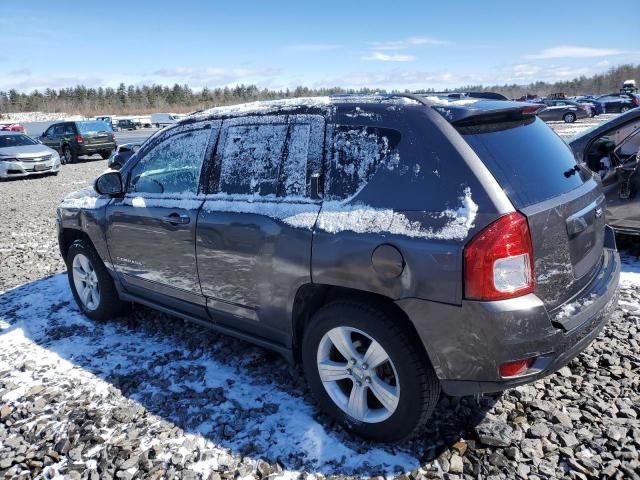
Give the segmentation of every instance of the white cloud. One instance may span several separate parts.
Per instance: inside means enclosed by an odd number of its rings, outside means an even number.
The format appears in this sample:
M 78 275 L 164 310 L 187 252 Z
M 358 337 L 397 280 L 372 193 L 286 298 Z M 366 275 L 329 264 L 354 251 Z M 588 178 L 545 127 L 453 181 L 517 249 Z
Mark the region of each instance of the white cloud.
M 416 60 L 416 58 L 414 55 L 398 54 L 388 54 L 381 52 L 372 52 L 371 54 L 360 58 L 360 59 L 371 61 L 396 62 L 408 62 Z
M 287 50 L 293 52 L 307 52 L 311 53 L 318 52 L 331 51 L 343 48 L 343 46 L 339 44 L 299 44 L 295 45 L 291 45 L 284 48 Z
M 390 72 L 362 71 L 355 71 L 347 73 L 339 78 L 327 79 L 317 82 L 312 86 L 319 87 L 339 86 L 347 88 L 357 88 L 364 87 L 391 90 L 419 90 L 432 88 L 437 90 L 465 85 L 481 83 L 483 78 L 473 75 L 461 75 L 446 71 L 437 71 L 433 72 L 416 70 L 394 70 Z
M 403 40 L 378 42 L 369 42 L 373 49 L 378 50 L 401 50 L 423 45 L 440 45 L 449 43 L 443 40 L 429 37 L 420 37 L 414 36 Z
M 276 76 L 281 70 L 274 68 L 242 68 L 208 67 L 199 68 L 187 67 L 178 67 L 174 68 L 166 68 L 157 70 L 146 76 L 151 78 L 154 82 L 158 82 L 156 77 L 160 77 L 166 80 L 182 83 L 186 83 L 193 87 L 210 86 L 221 86 L 236 83 L 256 82 L 261 79 L 270 78 Z
M 589 58 L 621 55 L 627 53 L 627 52 L 618 49 L 594 48 L 564 45 L 546 49 L 536 53 L 524 56 L 525 58 L 532 59 L 547 59 L 570 58 Z

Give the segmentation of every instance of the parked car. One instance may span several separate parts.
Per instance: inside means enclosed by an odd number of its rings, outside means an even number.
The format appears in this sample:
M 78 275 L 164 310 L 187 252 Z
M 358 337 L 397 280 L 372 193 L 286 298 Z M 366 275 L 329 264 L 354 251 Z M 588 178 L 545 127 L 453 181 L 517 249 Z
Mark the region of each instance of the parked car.
M 113 155 L 109 158 L 108 163 L 108 167 L 115 170 L 119 170 L 133 154 L 139 150 L 141 144 L 133 143 L 128 143 L 126 144 L 122 144 L 117 147 Z
M 575 136 L 568 142 L 577 160 L 586 164 L 590 169 L 601 177 L 606 200 L 605 207 L 607 222 L 617 231 L 621 233 L 640 235 L 640 175 L 637 171 L 640 151 L 640 109 L 634 109 Z
M 56 151 L 19 132 L 0 131 L 0 179 L 23 177 L 31 175 L 48 174 L 52 174 L 57 175 L 60 167 L 60 157 Z
M 597 101 L 602 104 L 605 111 L 605 113 L 623 113 L 640 105 L 640 97 L 636 98 L 634 95 L 628 94 L 613 93 L 597 97 Z
M 95 117 L 95 120 L 102 121 L 105 123 L 113 130 L 117 123 L 117 119 L 115 117 L 111 116 L 98 116 L 100 117 Z
M 162 128 L 163 127 L 172 125 L 178 122 L 181 118 L 179 115 L 170 113 L 155 113 L 151 115 L 151 123 L 158 128 Z
M 103 121 L 95 120 L 93 121 L 75 121 L 54 123 L 39 137 L 40 141 L 60 153 L 62 163 L 74 163 L 81 155 L 92 155 L 97 153 L 104 159 L 109 158 L 116 145 L 114 134 L 110 127 Z
M 6 131 L 24 133 L 26 134 L 26 130 L 24 126 L 21 124 L 17 123 L 13 123 L 11 124 L 1 124 L 0 127 L 0 131 Z
M 558 121 L 562 120 L 566 123 L 572 123 L 579 119 L 589 117 L 588 108 L 569 100 L 542 100 L 541 103 L 547 106 L 545 109 L 539 111 L 538 116 L 545 121 Z
M 436 405 L 440 389 L 452 396 L 502 390 L 550 375 L 589 345 L 614 309 L 621 262 L 602 212 L 601 187 L 588 170 L 578 165 L 566 144 L 535 114 L 539 107 L 510 101 L 440 99 L 401 94 L 327 97 L 252 104 L 204 111 L 152 136 L 119 172 L 104 173 L 95 181 L 95 192 L 78 192 L 62 203 L 57 213 L 60 249 L 67 266 L 71 290 L 81 310 L 91 319 L 104 320 L 118 315 L 124 302 L 139 302 L 274 349 L 292 360 L 299 360 L 319 405 L 347 428 L 373 440 L 395 440 L 418 433 Z
M 129 119 L 121 119 L 117 121 L 116 128 L 119 130 L 136 130 L 137 128 L 136 124 L 131 120 Z
M 592 116 L 596 116 L 605 113 L 603 105 L 599 102 L 598 102 L 591 98 L 583 97 L 579 97 L 575 99 L 577 103 L 587 107 L 591 110 Z

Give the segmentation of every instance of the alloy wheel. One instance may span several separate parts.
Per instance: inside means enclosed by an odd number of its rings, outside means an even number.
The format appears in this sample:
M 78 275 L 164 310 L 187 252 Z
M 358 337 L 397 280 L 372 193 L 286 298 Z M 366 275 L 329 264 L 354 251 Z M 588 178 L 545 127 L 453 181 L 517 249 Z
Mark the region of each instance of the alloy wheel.
M 400 397 L 400 388 L 399 379 L 394 364 L 385 350 L 377 341 L 361 330 L 349 327 L 336 327 L 327 332 L 320 341 L 317 354 L 317 366 L 320 378 L 326 391 L 334 403 L 344 412 L 356 420 L 368 423 L 377 423 L 388 419 L 397 409 Z
M 74 284 L 79 297 L 84 307 L 88 310 L 93 311 L 98 308 L 100 301 L 100 287 L 95 269 L 88 257 L 83 254 L 78 253 L 73 260 L 72 272 Z

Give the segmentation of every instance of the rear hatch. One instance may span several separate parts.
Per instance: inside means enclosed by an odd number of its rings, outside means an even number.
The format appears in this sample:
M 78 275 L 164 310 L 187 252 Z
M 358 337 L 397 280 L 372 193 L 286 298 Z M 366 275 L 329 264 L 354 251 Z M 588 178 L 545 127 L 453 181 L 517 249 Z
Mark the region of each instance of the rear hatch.
M 93 121 L 89 122 L 80 122 L 77 124 L 79 133 L 83 138 L 86 145 L 97 145 L 112 144 L 114 143 L 113 132 L 110 126 L 102 121 Z
M 534 271 L 536 279 L 536 293 L 551 311 L 575 297 L 589 282 L 597 272 L 602 259 L 605 230 L 603 207 L 604 198 L 599 185 L 588 170 L 577 164 L 570 149 L 542 120 L 530 115 L 510 115 L 511 118 L 494 116 L 491 121 L 485 122 L 479 116 L 474 119 L 468 118 L 459 124 L 452 122 L 500 184 L 516 209 L 527 217 L 531 233 L 534 253 Z

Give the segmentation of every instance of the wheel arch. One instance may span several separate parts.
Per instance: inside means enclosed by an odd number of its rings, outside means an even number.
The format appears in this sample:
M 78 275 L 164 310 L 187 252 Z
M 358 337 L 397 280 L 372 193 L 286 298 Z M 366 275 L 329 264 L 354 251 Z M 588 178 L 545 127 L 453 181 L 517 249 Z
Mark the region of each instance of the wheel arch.
M 76 240 L 86 240 L 91 246 L 95 248 L 94 242 L 91 239 L 87 233 L 82 230 L 71 228 L 65 228 L 60 231 L 59 237 L 59 243 L 60 251 L 64 261 L 66 262 L 69 248 Z
M 293 303 L 292 316 L 292 350 L 294 362 L 300 362 L 302 341 L 306 327 L 310 324 L 313 315 L 326 304 L 339 300 L 347 300 L 360 303 L 382 309 L 397 320 L 399 326 L 409 334 L 410 338 L 420 338 L 414 325 L 406 314 L 391 298 L 371 292 L 334 285 L 306 283 L 299 288 Z M 417 342 L 425 354 L 430 357 L 422 342 Z

